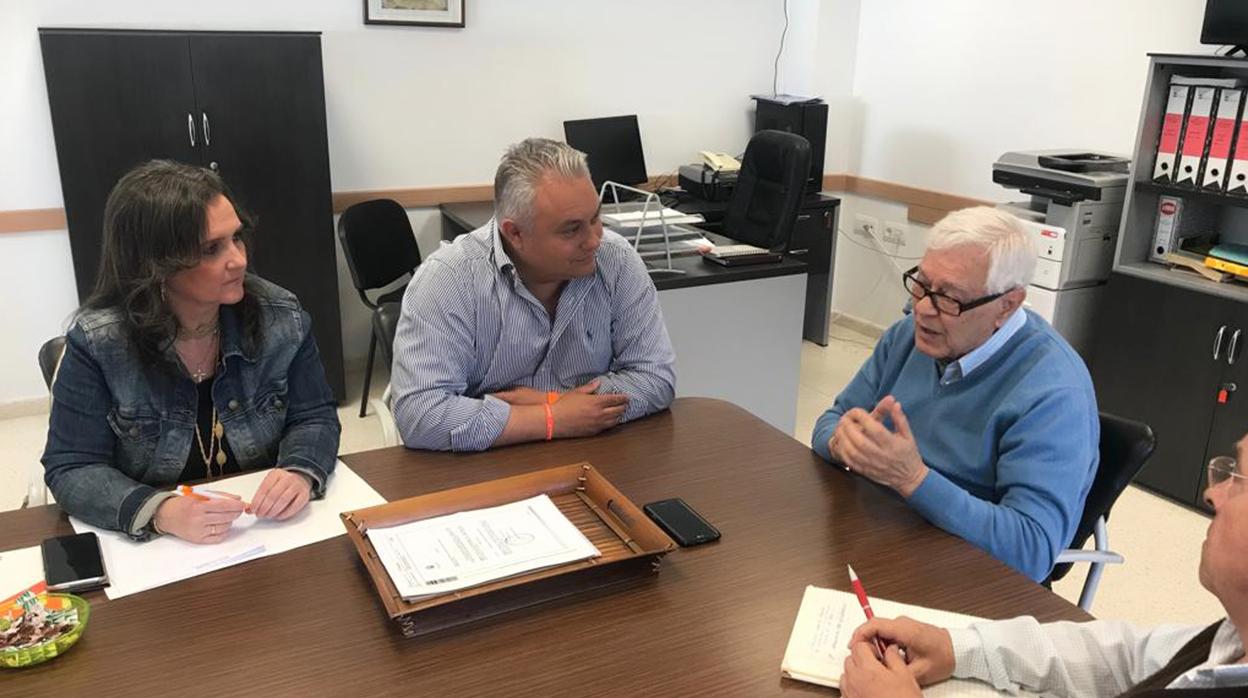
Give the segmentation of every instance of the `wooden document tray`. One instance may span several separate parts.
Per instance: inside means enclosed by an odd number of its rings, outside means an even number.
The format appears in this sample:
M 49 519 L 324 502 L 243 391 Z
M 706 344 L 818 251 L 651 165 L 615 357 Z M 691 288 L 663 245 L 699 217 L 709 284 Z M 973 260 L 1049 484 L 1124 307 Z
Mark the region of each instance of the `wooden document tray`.
M 389 616 L 399 623 L 405 636 L 412 637 L 559 598 L 585 590 L 656 573 L 662 556 L 676 547 L 671 539 L 588 463 L 580 463 L 428 494 L 340 514 L 346 529 L 374 583 Z M 602 554 L 597 558 L 567 563 L 509 578 L 409 602 L 400 595 L 365 532 L 370 528 L 391 526 L 462 511 L 502 505 L 545 493 Z

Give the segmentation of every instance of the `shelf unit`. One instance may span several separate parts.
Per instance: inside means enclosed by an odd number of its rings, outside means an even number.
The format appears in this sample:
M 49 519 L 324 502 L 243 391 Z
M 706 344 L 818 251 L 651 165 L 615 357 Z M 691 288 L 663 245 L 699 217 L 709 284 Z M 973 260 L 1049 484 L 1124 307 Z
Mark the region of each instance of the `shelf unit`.
M 1147 422 L 1157 434 L 1157 449 L 1136 482 L 1189 507 L 1204 508 L 1205 464 L 1211 456 L 1233 453 L 1233 444 L 1248 428 L 1248 284 L 1233 282 L 1217 283 L 1185 269 L 1172 269 L 1149 260 L 1161 196 L 1183 198 L 1184 214 L 1206 218 L 1221 242 L 1248 244 L 1248 196 L 1230 195 L 1151 181 L 1171 77 L 1240 78 L 1248 85 L 1248 60 L 1226 57 L 1151 54 L 1113 271 L 1093 334 L 1089 364 L 1101 410 Z

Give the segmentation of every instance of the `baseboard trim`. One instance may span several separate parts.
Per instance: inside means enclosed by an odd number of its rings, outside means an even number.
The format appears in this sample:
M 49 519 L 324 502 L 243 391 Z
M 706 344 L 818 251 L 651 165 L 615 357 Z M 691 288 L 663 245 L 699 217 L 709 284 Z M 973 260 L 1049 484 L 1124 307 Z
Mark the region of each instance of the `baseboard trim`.
M 0 401 L 0 419 L 12 419 L 49 413 L 49 401 L 47 396 L 4 401 Z
M 831 316 L 831 323 L 840 325 L 859 333 L 879 340 L 887 328 L 876 324 L 867 320 L 837 311 L 834 311 Z

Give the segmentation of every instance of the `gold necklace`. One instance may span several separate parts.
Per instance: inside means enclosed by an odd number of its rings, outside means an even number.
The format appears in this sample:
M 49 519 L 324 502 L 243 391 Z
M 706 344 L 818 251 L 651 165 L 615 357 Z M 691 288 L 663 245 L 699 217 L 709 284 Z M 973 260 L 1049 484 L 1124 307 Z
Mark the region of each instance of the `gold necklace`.
M 213 375 L 219 353 L 219 338 L 214 334 L 213 339 L 203 357 L 194 362 L 188 361 L 186 357 L 182 357 L 184 363 L 193 382 L 198 384 L 210 376 Z M 191 363 L 195 364 L 196 368 L 191 368 Z M 182 356 L 179 351 L 179 356 Z
M 222 476 L 224 472 L 224 466 L 227 460 L 223 445 L 223 438 L 224 432 L 223 425 L 218 418 L 218 413 L 214 405 L 212 412 L 211 421 L 212 421 L 211 432 L 207 447 L 205 447 L 198 424 L 195 425 L 195 435 L 200 453 L 206 468 L 206 473 L 208 478 L 214 477 L 212 465 L 214 459 L 219 469 L 215 476 Z

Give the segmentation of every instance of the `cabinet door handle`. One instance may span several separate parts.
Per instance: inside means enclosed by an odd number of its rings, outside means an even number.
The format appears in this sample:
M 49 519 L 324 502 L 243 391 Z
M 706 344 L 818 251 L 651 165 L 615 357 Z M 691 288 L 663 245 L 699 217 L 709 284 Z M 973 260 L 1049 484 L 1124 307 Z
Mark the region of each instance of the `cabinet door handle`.
M 1237 328 L 1232 335 L 1229 347 L 1227 353 L 1227 359 L 1228 365 L 1234 365 L 1236 358 L 1236 353 L 1237 347 L 1242 330 Z
M 210 124 L 206 112 L 201 112 L 203 133 L 203 137 L 205 146 L 210 146 Z
M 195 126 L 192 114 L 187 113 L 188 134 L 191 147 L 196 147 L 195 130 Z

